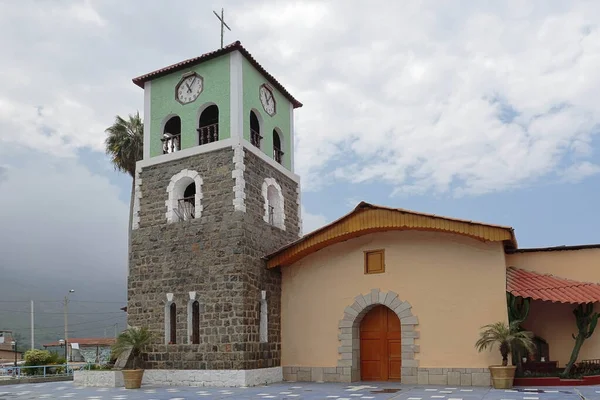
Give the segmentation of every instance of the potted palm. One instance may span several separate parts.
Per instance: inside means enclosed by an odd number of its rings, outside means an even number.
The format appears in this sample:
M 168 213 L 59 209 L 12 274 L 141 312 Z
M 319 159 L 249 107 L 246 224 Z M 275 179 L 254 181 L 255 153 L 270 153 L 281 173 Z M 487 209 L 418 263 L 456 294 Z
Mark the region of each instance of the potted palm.
M 130 351 L 133 358 L 133 369 L 122 369 L 125 387 L 127 389 L 137 389 L 141 387 L 144 369 L 137 367 L 140 363 L 140 358 L 145 348 L 152 341 L 152 336 L 149 330 L 145 327 L 139 328 L 131 327 L 121 333 L 118 337 L 116 342 L 112 348 L 115 358 L 128 351 Z
M 494 345 L 498 345 L 502 358 L 502 365 L 495 365 L 489 366 L 493 387 L 497 389 L 512 389 L 516 366 L 512 365 L 508 366 L 508 356 L 512 349 L 522 348 L 529 353 L 534 350 L 533 334 L 532 332 L 521 330 L 519 326 L 521 321 L 515 321 L 510 324 L 503 322 L 499 322 L 483 326 L 475 346 L 479 352 L 488 348 L 492 350 Z

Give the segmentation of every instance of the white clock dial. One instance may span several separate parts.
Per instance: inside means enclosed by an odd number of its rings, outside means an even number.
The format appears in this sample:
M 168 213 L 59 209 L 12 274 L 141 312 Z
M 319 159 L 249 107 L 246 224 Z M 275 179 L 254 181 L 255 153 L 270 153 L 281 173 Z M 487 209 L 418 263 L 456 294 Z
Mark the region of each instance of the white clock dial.
M 264 85 L 260 87 L 259 95 L 261 103 L 265 111 L 271 116 L 275 115 L 276 111 L 276 103 L 272 91 L 266 86 Z
M 203 89 L 203 78 L 195 73 L 190 75 L 183 78 L 178 84 L 176 88 L 176 98 L 180 103 L 185 104 L 190 103 L 196 100 L 199 96 Z

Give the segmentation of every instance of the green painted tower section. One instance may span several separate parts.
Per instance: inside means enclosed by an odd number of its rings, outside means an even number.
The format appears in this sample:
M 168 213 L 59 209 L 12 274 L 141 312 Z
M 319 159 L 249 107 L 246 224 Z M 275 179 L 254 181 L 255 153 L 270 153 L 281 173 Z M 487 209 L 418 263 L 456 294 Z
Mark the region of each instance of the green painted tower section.
M 175 114 L 181 118 L 181 150 L 199 145 L 197 130 L 201 107 L 207 103 L 215 103 L 219 109 L 219 141 L 231 137 L 230 126 L 230 68 L 229 63 L 230 53 L 217 58 L 207 61 L 182 71 L 178 71 L 168 75 L 152 80 L 151 101 L 151 138 L 150 153 L 151 157 L 162 155 L 162 130 L 167 120 Z M 184 74 L 193 70 L 204 79 L 204 87 L 202 92 L 194 102 L 183 105 L 176 100 L 174 89 Z
M 219 111 L 218 126 L 218 141 L 225 140 L 235 136 L 242 136 L 247 142 L 251 142 L 250 127 L 250 112 L 253 111 L 258 117 L 262 139 L 260 145 L 260 151 L 273 160 L 274 156 L 274 145 L 273 132 L 277 130 L 283 154 L 281 164 L 288 170 L 292 171 L 293 141 L 292 101 L 269 78 L 244 56 L 238 58 L 241 62 L 241 75 L 238 80 L 240 84 L 236 86 L 235 73 L 232 68 L 234 53 L 230 52 L 196 64 L 192 63 L 188 68 L 177 67 L 173 72 L 163 71 L 156 77 L 150 79 L 151 85 L 149 100 L 150 105 L 149 110 L 150 139 L 149 154 L 151 158 L 163 155 L 162 141 L 165 125 L 171 117 L 178 116 L 181 121 L 180 151 L 199 146 L 198 128 L 201 112 L 210 105 L 216 105 Z M 190 73 L 195 73 L 203 79 L 203 89 L 199 96 L 188 104 L 182 104 L 176 98 L 176 88 L 183 78 Z M 260 87 L 266 84 L 272 93 L 276 104 L 275 114 L 271 115 L 264 109 L 260 99 Z M 242 114 L 238 121 L 243 121 L 241 128 L 242 132 L 232 132 L 232 112 Z M 233 112 L 232 108 L 237 95 L 241 96 L 241 104 Z
M 273 155 L 273 130 L 277 129 L 280 134 L 282 141 L 281 145 L 284 152 L 282 165 L 291 171 L 291 156 L 293 149 L 291 141 L 291 136 L 290 102 L 276 89 L 271 87 L 276 103 L 276 114 L 272 116 L 266 113 L 261 104 L 259 97 L 259 90 L 262 85 L 268 83 L 264 76 L 251 65 L 247 59 L 243 58 L 243 102 L 244 124 L 244 138 L 250 142 L 250 111 L 252 110 L 259 115 L 261 122 L 261 133 L 263 137 L 261 146 L 261 150 L 272 159 Z

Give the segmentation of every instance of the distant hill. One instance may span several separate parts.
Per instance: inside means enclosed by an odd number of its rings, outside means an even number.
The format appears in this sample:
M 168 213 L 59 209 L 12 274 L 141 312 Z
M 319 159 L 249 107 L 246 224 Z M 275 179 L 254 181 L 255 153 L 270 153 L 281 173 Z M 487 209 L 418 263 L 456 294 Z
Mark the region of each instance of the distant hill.
M 126 306 L 126 281 L 124 276 L 114 279 L 91 276 L 89 280 L 81 276 L 71 275 L 58 276 L 38 271 L 33 276 L 22 270 L 7 270 L 0 267 L 0 329 L 14 330 L 19 338 L 19 349 L 28 349 L 30 345 L 30 300 L 34 300 L 35 344 L 37 348 L 46 343 L 64 338 L 64 323 L 63 298 L 70 288 L 76 291 L 69 295 L 68 316 L 68 337 L 115 337 L 115 326 L 119 331 L 125 328 L 126 315 L 120 308 Z

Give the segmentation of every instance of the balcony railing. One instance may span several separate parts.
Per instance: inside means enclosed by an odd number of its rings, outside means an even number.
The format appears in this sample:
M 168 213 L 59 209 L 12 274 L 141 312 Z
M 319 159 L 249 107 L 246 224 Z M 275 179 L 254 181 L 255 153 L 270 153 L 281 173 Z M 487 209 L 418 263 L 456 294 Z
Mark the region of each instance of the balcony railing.
M 199 144 L 202 145 L 217 141 L 219 140 L 219 123 L 208 125 L 201 127 L 197 129 L 199 136 Z
M 279 149 L 275 148 L 273 150 L 273 157 L 275 160 L 277 162 L 281 164 L 283 159 L 284 152 Z
M 166 154 L 175 152 L 181 150 L 181 136 L 180 134 L 176 135 L 169 134 L 165 134 L 161 140 L 163 143 L 163 154 Z
M 252 129 L 250 131 L 251 144 L 256 147 L 259 148 L 260 148 L 261 141 L 263 137 L 260 134 L 260 133 Z
M 175 214 L 176 214 L 180 221 L 186 221 L 195 218 L 195 195 L 187 197 L 178 200 L 178 208 L 173 210 Z
M 275 216 L 274 218 L 275 211 L 274 206 L 269 205 L 268 208 L 268 216 L 269 224 L 274 225 L 275 223 Z

